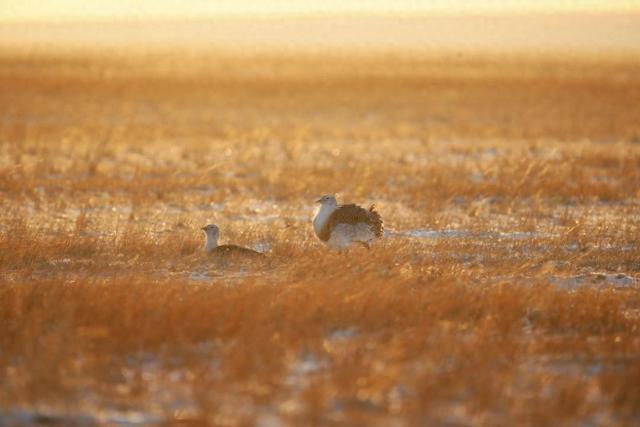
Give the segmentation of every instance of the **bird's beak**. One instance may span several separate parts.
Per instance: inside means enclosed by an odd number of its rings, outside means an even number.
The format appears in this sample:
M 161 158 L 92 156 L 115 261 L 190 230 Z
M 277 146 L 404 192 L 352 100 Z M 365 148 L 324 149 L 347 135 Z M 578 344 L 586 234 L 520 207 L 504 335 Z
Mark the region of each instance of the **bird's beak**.
M 314 202 L 316 203 L 321 203 L 322 201 L 322 199 L 319 199 Z
M 206 227 L 202 227 L 201 229 L 202 231 L 206 231 Z

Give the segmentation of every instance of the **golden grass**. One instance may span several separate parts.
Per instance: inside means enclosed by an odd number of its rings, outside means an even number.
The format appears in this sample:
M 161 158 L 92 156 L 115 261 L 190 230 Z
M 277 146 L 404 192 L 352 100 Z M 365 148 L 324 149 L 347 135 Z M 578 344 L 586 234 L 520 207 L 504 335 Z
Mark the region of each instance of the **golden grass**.
M 133 421 L 222 425 L 439 425 L 572 425 L 578 423 L 631 425 L 640 421 L 640 292 L 640 108 L 640 65 L 632 62 L 570 62 L 524 59 L 501 62 L 490 58 L 256 57 L 208 54 L 198 58 L 5 54 L 0 60 L 0 213 L 0 415 L 10 423 L 61 423 Z M 337 191 L 343 200 L 377 204 L 389 234 L 370 251 L 355 247 L 347 256 L 327 251 L 314 237 L 310 225 L 315 197 Z M 212 221 L 222 226 L 222 240 L 271 248 L 264 265 L 219 265 L 201 253 L 201 225 Z

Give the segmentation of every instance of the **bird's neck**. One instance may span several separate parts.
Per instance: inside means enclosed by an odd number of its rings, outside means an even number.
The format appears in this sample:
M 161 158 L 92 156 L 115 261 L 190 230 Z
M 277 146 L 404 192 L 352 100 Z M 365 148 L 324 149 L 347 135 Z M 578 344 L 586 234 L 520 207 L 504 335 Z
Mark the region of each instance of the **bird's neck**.
M 314 229 L 315 232 L 318 236 L 321 232 L 321 231 L 328 220 L 330 216 L 338 207 L 334 205 L 322 205 L 318 211 L 313 221 Z
M 207 234 L 207 236 L 205 246 L 205 250 L 206 252 L 210 252 L 214 250 L 218 245 L 218 238 Z

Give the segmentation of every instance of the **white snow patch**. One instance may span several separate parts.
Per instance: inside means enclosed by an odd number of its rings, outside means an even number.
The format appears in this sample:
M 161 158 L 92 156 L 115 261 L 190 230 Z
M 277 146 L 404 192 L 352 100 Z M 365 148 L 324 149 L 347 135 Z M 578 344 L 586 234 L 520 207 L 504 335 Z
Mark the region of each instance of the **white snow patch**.
M 97 410 L 93 412 L 68 412 L 58 411 L 46 408 L 37 409 L 33 408 L 27 408 L 5 412 L 0 412 L 0 419 L 8 425 L 117 425 L 122 426 L 145 425 L 156 425 L 164 421 L 159 417 L 145 412 L 132 410 L 128 411 L 104 410 Z
M 636 288 L 640 284 L 638 279 L 622 273 L 599 273 L 592 273 L 566 277 L 550 277 L 549 280 L 551 284 L 561 289 L 567 289 L 569 290 L 584 287 L 599 287 L 612 286 L 618 288 Z
M 203 272 L 192 272 L 190 276 L 190 279 L 196 281 L 205 281 L 209 280 L 209 277 L 207 272 L 205 271 Z
M 342 341 L 347 340 L 353 337 L 357 334 L 357 329 L 351 327 L 347 328 L 335 329 L 327 335 L 326 339 L 330 341 Z
M 400 231 L 397 232 L 393 231 L 388 231 L 384 233 L 390 236 L 403 236 L 419 238 L 455 238 L 468 237 L 473 233 L 463 230 L 439 230 L 417 229 L 414 230 Z
M 272 244 L 269 242 L 265 242 L 260 242 L 256 244 L 255 243 L 254 249 L 259 252 L 264 253 L 268 252 L 272 248 Z
M 482 232 L 478 233 L 467 230 L 449 229 L 440 230 L 420 229 L 413 229 L 415 230 L 397 231 L 388 230 L 384 234 L 390 237 L 399 236 L 403 236 L 417 238 L 428 238 L 432 239 L 443 238 L 458 238 L 475 237 L 481 239 L 499 239 L 522 240 L 544 237 L 552 237 L 552 235 L 545 233 L 525 231 L 501 232 Z

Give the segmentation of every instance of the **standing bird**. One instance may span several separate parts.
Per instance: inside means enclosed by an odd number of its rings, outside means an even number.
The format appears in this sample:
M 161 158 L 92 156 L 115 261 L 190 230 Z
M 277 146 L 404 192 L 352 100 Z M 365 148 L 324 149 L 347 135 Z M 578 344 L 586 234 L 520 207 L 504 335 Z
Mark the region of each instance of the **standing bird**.
M 257 259 L 266 256 L 262 253 L 248 248 L 230 244 L 226 245 L 218 245 L 218 242 L 220 231 L 218 226 L 214 224 L 209 224 L 202 228 L 206 235 L 205 252 L 221 258 L 236 257 L 241 257 Z
M 332 249 L 346 249 L 355 242 L 369 248 L 372 241 L 383 236 L 383 220 L 373 205 L 367 210 L 354 204 L 339 205 L 334 195 L 326 195 L 315 201 L 321 205 L 313 221 L 314 230 L 319 239 Z

